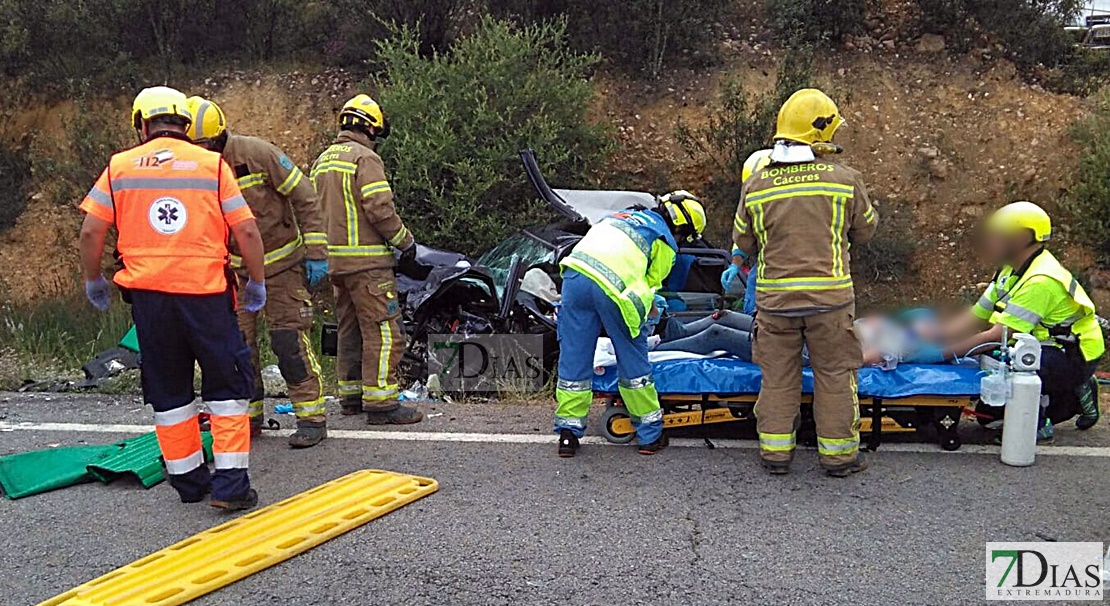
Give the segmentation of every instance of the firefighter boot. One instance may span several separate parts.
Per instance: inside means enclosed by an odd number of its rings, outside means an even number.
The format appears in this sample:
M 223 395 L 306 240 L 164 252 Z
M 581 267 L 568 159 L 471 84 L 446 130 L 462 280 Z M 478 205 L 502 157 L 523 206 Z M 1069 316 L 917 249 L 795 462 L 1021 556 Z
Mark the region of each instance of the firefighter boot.
M 825 467 L 826 474 L 832 477 L 843 478 L 849 477 L 853 474 L 861 472 L 867 469 L 868 465 L 862 453 L 858 453 L 857 457 L 854 461 L 844 464 L 829 466 Z
M 1098 379 L 1092 375 L 1088 380 L 1077 389 L 1077 394 L 1081 409 L 1081 413 L 1075 422 L 1076 428 L 1080 430 L 1087 430 L 1094 426 L 1100 420 L 1100 412 L 1098 388 Z
M 392 404 L 384 406 L 375 405 L 374 408 L 366 411 L 367 417 L 367 424 L 372 425 L 404 425 L 418 423 L 424 419 L 424 414 L 416 408 L 401 405 L 399 402 L 394 401 Z
M 289 442 L 290 447 L 299 449 L 312 447 L 324 440 L 327 436 L 326 421 L 317 421 L 297 420 L 297 430 L 289 437 Z
M 357 396 L 353 397 L 343 397 L 341 400 L 341 414 L 345 416 L 351 416 L 359 414 L 363 412 L 362 403 L 360 397 Z

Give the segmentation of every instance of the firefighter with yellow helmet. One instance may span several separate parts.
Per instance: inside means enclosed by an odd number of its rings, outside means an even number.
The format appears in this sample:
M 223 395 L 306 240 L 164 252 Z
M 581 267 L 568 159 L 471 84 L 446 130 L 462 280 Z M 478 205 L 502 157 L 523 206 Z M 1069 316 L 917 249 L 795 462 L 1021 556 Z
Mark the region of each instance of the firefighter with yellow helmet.
M 313 309 L 309 289 L 318 285 L 327 275 L 327 249 L 323 217 L 312 183 L 281 149 L 263 139 L 234 133 L 229 130 L 224 112 L 212 101 L 194 95 L 187 102 L 194 119 L 187 133 L 195 143 L 220 154 L 231 168 L 244 197 L 257 219 L 265 247 L 266 280 L 269 296 L 265 309 L 260 312 L 250 311 L 241 306 L 238 312 L 239 326 L 251 348 L 255 383 L 250 409 L 252 435 L 259 435 L 262 429 L 264 388 L 261 375 L 258 343 L 258 322 L 261 313 L 265 315 L 272 348 L 288 390 L 297 420 L 297 430 L 288 440 L 293 448 L 312 447 L 326 437 L 326 421 L 320 369 L 309 338 L 313 322 Z M 231 264 L 238 274 L 245 272 L 234 240 L 231 244 Z
M 985 257 L 999 268 L 983 295 L 965 314 L 948 323 L 944 334 L 951 346 L 922 350 L 909 362 L 938 363 L 987 344 L 1001 342 L 1005 333 L 1030 333 L 1042 343 L 1041 377 L 1044 397 L 1038 440 L 1047 441 L 1054 437 L 1054 424 L 1077 416 L 1076 427 L 1082 430 L 1094 426 L 1100 418 L 1095 369 L 1105 350 L 1103 334 L 1097 320 L 1094 303 L 1076 279 L 1045 247 L 1052 234 L 1051 218 L 1041 207 L 1027 200 L 1004 205 L 987 220 L 982 244 Z
M 815 381 L 814 406 L 820 462 L 830 476 L 845 477 L 867 468 L 859 453 L 859 418 L 856 373 L 862 362 L 861 346 L 853 332 L 855 299 L 850 269 L 849 245 L 867 243 L 874 233 L 878 218 L 859 173 L 830 159 L 840 149 L 832 140 L 844 120 L 834 101 L 817 89 L 802 89 L 790 97 L 780 110 L 770 160 L 744 183 L 734 223 L 734 243 L 747 254 L 759 253 L 756 283 L 756 325 L 752 353 L 762 372 L 762 386 L 755 410 L 763 465 L 771 474 L 788 474 L 794 453 L 802 387 L 802 350 L 807 346 Z
M 413 261 L 417 245 L 395 209 L 393 193 L 381 157 L 374 151 L 378 142 L 389 136 L 390 126 L 380 106 L 368 95 L 360 94 L 346 102 L 338 114 L 339 132 L 334 142 L 315 161 L 311 174 L 327 218 L 330 273 L 335 292 L 338 327 L 337 373 L 343 414 L 351 415 L 366 411 L 368 423 L 373 425 L 417 423 L 423 419 L 423 412 L 400 404 L 397 368 L 405 349 L 406 337 L 400 321 L 401 313 L 394 270 L 394 251 L 400 251 L 403 263 Z
M 593 360 L 596 342 L 603 329 L 612 341 L 616 353 L 621 397 L 632 418 L 641 454 L 652 455 L 666 446 L 661 410 L 648 356 L 646 327 L 659 312 L 655 294 L 672 270 L 681 243 L 691 243 L 700 238 L 707 221 L 704 207 L 694 196 L 683 190 L 664 195 L 656 208 L 614 213 L 593 226 L 560 263 L 564 275 L 558 325 L 560 347 L 554 428 L 559 437 L 559 457 L 574 457 L 586 428 L 586 419 L 592 399 Z

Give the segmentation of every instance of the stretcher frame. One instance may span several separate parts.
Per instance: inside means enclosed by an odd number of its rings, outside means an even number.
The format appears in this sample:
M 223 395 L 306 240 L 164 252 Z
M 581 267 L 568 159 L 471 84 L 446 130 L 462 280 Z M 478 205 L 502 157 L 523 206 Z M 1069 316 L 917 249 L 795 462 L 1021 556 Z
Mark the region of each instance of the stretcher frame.
M 977 395 L 943 396 L 922 395 L 899 398 L 860 396 L 861 436 L 865 450 L 875 451 L 881 446 L 885 433 L 936 432 L 936 443 L 945 451 L 956 451 L 963 445 L 957 430 L 963 410 L 973 408 Z M 669 429 L 754 420 L 753 410 L 758 394 L 721 395 L 717 394 L 660 394 L 660 402 L 664 412 L 664 428 Z M 595 400 L 600 400 L 605 407 L 601 432 L 608 441 L 615 443 L 629 443 L 634 435 L 629 415 L 620 401 L 619 394 L 595 392 Z M 806 419 L 812 420 L 812 394 L 803 394 L 801 399 L 804 429 L 807 425 Z M 799 437 L 800 442 L 807 445 L 815 445 L 815 436 L 807 436 L 804 430 Z

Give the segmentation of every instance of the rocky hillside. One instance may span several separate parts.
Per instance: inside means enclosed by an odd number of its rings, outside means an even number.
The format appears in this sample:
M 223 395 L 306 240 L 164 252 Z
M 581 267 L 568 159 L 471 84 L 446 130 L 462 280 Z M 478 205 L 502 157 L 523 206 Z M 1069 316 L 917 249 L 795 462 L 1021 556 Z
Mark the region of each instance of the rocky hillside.
M 1053 209 L 1076 166 L 1068 134 L 1069 125 L 1087 111 L 1084 99 L 1051 93 L 1021 81 L 1012 65 L 983 51 L 950 56 L 942 36 L 903 40 L 879 27 L 870 35 L 853 38 L 817 57 L 816 81 L 840 101 L 848 123 L 839 136 L 847 151 L 842 160 L 863 172 L 884 215 L 898 217 L 902 230 L 897 235 L 917 242 L 913 273 L 893 282 L 871 286 L 874 298 L 900 301 L 949 299 L 989 276 L 974 256 L 972 228 L 987 211 L 1013 199 L 1031 199 Z M 757 90 L 772 86 L 779 53 L 770 47 L 757 22 L 735 26 L 720 45 L 722 60 L 712 69 L 671 71 L 659 82 L 635 81 L 603 71 L 595 77 L 601 93 L 595 115 L 616 125 L 621 145 L 598 177 L 647 188 L 682 187 L 698 192 L 713 171 L 704 159 L 688 157 L 673 141 L 677 121 L 704 123 L 722 81 L 734 78 Z M 224 105 L 234 130 L 271 138 L 299 162 L 307 165 L 326 139 L 335 107 L 353 90 L 352 78 L 343 72 L 304 66 L 292 69 L 225 73 L 198 81 L 173 83 L 187 91 L 212 96 Z M 1 297 L 20 303 L 73 288 L 77 281 L 74 242 L 79 219 L 75 199 L 61 199 L 56 176 L 39 171 L 28 208 L 15 227 L 0 235 Z M 17 138 L 29 130 L 40 134 L 40 149 L 51 149 L 63 156 L 70 137 L 64 129 L 76 107 L 67 103 L 43 107 L 29 101 L 25 109 L 15 108 L 2 138 Z M 126 124 L 126 99 L 116 98 L 81 104 L 81 109 Z M 1057 244 L 1070 267 L 1087 267 L 1091 261 L 1085 250 Z M 733 200 L 713 200 L 717 217 L 726 217 Z

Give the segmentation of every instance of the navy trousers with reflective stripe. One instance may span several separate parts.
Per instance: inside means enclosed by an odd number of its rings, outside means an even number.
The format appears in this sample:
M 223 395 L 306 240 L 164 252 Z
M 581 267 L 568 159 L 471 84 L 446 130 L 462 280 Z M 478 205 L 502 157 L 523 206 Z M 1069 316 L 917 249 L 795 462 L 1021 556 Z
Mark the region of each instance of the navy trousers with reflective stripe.
M 141 381 L 144 399 L 157 412 L 165 412 L 185 406 L 194 400 L 194 365 L 199 363 L 202 373 L 201 394 L 204 401 L 249 400 L 253 390 L 253 376 L 250 351 L 239 329 L 230 292 L 212 295 L 185 295 L 137 290 L 131 292 L 132 312 L 140 348 Z M 203 465 L 186 474 L 169 476 L 170 482 L 184 498 L 198 499 L 211 488 L 214 498 L 224 500 L 241 498 L 249 488 L 247 469 L 220 469 L 210 477 L 207 467 Z

